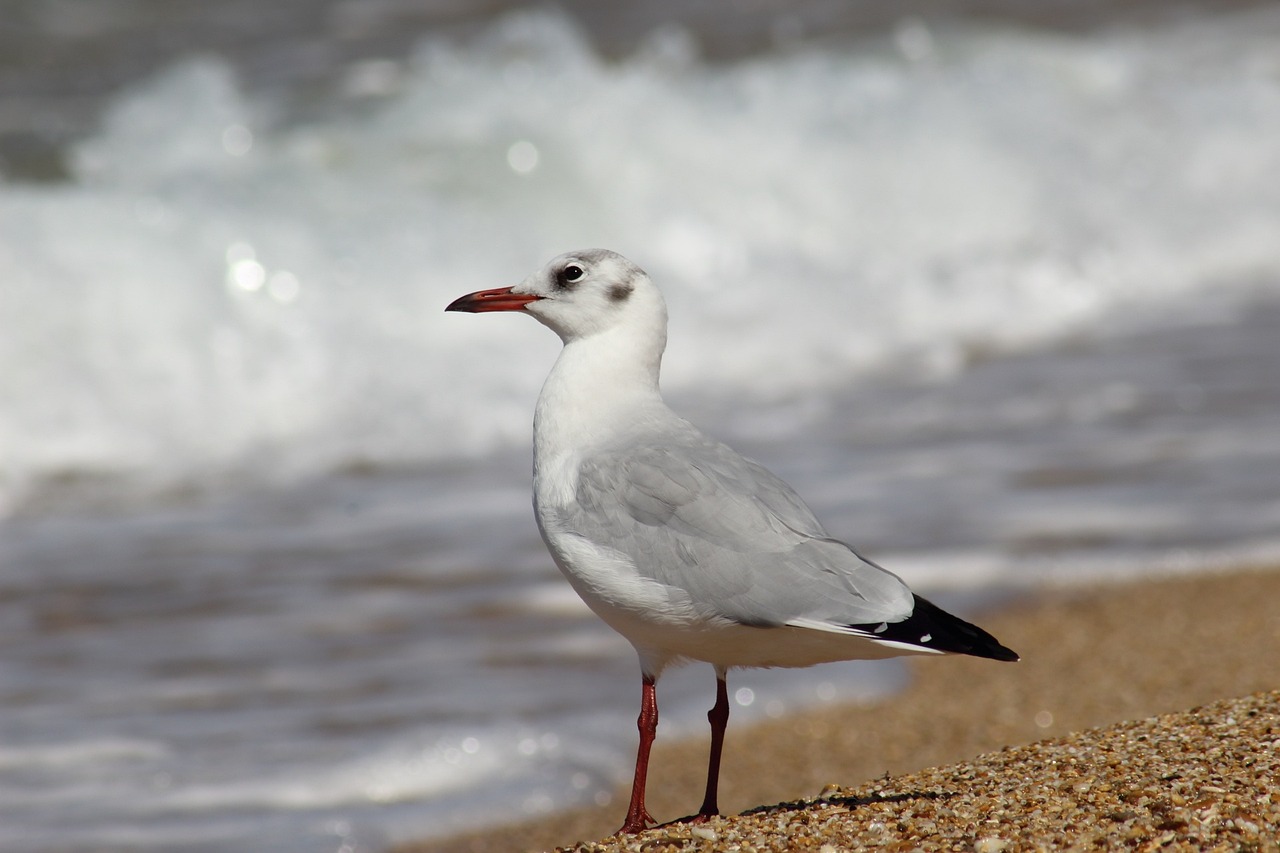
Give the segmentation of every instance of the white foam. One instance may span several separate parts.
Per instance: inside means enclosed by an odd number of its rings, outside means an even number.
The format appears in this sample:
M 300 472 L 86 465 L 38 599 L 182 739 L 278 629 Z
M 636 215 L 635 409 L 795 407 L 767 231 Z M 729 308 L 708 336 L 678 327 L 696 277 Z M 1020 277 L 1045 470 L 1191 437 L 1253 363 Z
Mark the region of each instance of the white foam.
M 7 770 L 23 768 L 39 769 L 91 763 L 99 765 L 121 762 L 150 761 L 165 757 L 169 753 L 163 744 L 151 741 L 121 738 L 95 738 L 83 740 L 45 744 L 6 745 L 0 748 L 0 768 Z
M 116 97 L 99 133 L 73 150 L 74 181 L 62 186 L 9 186 L 0 200 L 0 305 L 12 324 L 0 345 L 0 444 L 12 503 L 23 485 L 61 471 L 129 471 L 161 480 L 234 468 L 273 477 L 355 461 L 394 462 L 477 452 L 526 439 L 531 401 L 555 349 L 553 338 L 521 319 L 445 316 L 441 307 L 463 291 L 515 281 L 554 252 L 587 244 L 611 245 L 648 267 L 668 292 L 674 318 L 667 387 L 800 396 L 905 356 L 930 369 L 954 369 L 966 348 L 1032 344 L 1129 305 L 1280 272 L 1274 237 L 1280 230 L 1280 76 L 1280 18 L 1274 14 L 1153 33 L 1122 33 L 1085 40 L 1014 33 L 930 33 L 927 52 L 888 43 L 777 54 L 719 67 L 698 62 L 685 38 L 661 39 L 620 64 L 602 61 L 561 16 L 514 15 L 471 43 L 427 42 L 408 63 L 361 64 L 315 122 L 288 121 L 287 102 L 243 90 L 227 67 L 214 60 L 186 61 Z

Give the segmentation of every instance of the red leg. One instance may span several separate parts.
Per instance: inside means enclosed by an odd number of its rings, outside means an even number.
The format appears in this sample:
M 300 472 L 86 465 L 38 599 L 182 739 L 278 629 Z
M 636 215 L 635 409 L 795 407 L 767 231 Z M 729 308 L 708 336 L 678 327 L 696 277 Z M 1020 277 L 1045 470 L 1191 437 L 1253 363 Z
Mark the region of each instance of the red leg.
M 654 820 L 648 813 L 644 803 L 647 773 L 650 750 L 655 737 L 658 718 L 655 683 L 655 679 L 647 675 L 643 675 L 642 684 L 642 705 L 637 723 L 639 731 L 639 744 L 630 803 L 624 823 L 618 833 L 632 834 L 645 830 Z
M 718 803 L 718 780 L 724 735 L 729 715 L 729 705 L 727 695 L 727 687 L 724 672 L 717 672 L 717 693 L 715 705 L 707 714 L 711 727 L 711 743 L 706 790 L 704 799 L 697 816 L 703 818 L 719 814 Z

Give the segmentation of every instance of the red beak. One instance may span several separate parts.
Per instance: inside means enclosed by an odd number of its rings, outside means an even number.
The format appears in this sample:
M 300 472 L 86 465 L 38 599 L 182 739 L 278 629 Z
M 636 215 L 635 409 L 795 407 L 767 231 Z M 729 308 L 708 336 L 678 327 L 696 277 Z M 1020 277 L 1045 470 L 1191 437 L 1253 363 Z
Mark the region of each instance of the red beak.
M 523 311 L 526 305 L 541 298 L 537 295 L 512 293 L 513 287 L 502 287 L 474 292 L 463 296 L 450 303 L 445 310 L 475 313 L 502 311 Z

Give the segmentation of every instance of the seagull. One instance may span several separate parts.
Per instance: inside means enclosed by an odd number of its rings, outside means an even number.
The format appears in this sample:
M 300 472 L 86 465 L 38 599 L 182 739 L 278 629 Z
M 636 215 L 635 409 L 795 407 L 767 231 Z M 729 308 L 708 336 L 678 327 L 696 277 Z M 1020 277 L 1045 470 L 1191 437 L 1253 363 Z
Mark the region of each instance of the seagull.
M 918 654 L 961 654 L 1016 662 L 1019 656 L 988 633 L 914 594 L 904 581 L 831 536 L 792 488 L 769 471 L 707 435 L 667 406 L 659 391 L 660 362 L 666 345 L 667 313 L 661 293 L 642 269 L 614 251 L 592 249 L 559 255 L 518 285 L 473 292 L 452 302 L 445 311 L 527 313 L 559 335 L 564 344 L 537 400 L 534 421 L 533 500 L 537 526 L 555 563 L 588 607 L 636 648 L 642 677 L 639 743 L 629 807 L 620 833 L 639 833 L 655 822 L 645 807 L 646 776 L 658 720 L 656 682 L 667 666 L 697 660 L 714 666 L 717 698 L 709 714 L 711 745 L 705 795 L 699 811 L 685 820 L 701 821 L 718 814 L 719 765 L 728 718 L 727 671 L 743 667 L 804 667 L 824 662 Z

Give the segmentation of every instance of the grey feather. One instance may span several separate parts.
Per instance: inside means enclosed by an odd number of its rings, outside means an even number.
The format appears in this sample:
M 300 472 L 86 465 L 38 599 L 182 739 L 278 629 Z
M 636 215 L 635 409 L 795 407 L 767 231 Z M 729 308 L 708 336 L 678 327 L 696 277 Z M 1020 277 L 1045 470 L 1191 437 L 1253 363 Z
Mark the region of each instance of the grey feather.
M 684 423 L 676 436 L 666 432 L 653 440 L 633 434 L 584 460 L 578 472 L 576 502 L 563 510 L 563 527 L 597 543 L 627 554 L 643 576 L 685 592 L 703 615 L 755 626 L 781 626 L 797 620 L 841 626 L 906 619 L 913 609 L 912 593 L 898 577 L 860 557 L 849 546 L 830 537 L 796 493 L 772 473 Z

